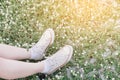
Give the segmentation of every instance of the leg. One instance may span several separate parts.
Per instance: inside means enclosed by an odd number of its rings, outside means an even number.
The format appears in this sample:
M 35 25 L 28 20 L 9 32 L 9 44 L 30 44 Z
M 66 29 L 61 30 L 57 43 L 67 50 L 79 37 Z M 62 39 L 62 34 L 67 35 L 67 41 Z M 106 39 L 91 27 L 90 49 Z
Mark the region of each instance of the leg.
M 30 53 L 28 53 L 28 51 L 26 49 L 22 48 L 15 47 L 7 45 L 1 44 L 0 45 L 0 57 L 11 59 L 29 59 L 30 57 Z
M 36 63 L 29 63 L 18 61 L 12 60 L 1 58 L 0 59 L 0 78 L 9 79 L 13 79 L 26 77 L 40 72 L 44 69 L 43 67 L 43 63 L 42 62 Z
M 43 58 L 45 54 L 44 53 L 47 47 L 53 43 L 54 39 L 54 31 L 51 29 L 47 29 L 43 34 L 40 39 L 33 47 L 28 50 L 30 51 L 25 50 L 27 49 L 15 47 L 6 45 L 0 44 L 0 57 L 11 59 L 19 59 L 17 60 L 24 59 L 30 59 L 39 60 Z
M 41 61 L 43 62 L 33 63 L 29 63 L 18 61 L 12 60 L 1 58 L 0 59 L 0 78 L 9 79 L 13 79 L 26 77 L 33 74 L 41 72 L 42 73 L 50 74 L 54 72 L 58 69 L 63 66 L 70 61 L 71 58 L 73 53 L 73 49 L 72 47 L 67 45 L 67 46 L 64 47 L 57 52 L 53 55 L 45 60 Z

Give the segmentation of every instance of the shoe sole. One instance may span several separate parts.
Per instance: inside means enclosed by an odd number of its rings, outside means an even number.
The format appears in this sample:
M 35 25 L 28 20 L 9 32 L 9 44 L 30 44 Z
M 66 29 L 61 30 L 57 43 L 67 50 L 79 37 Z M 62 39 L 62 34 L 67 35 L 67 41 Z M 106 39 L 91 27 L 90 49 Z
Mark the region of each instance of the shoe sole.
M 53 73 L 58 69 L 62 67 L 69 62 L 72 56 L 73 52 L 73 48 L 71 46 L 67 45 L 65 46 L 68 46 L 70 49 L 69 53 L 70 51 L 68 59 L 65 61 L 65 63 L 58 67 L 54 69 L 54 70 L 47 73 L 45 73 L 49 75 Z
M 55 35 L 54 31 L 52 31 L 54 30 L 50 28 L 48 29 L 52 37 L 49 45 L 52 45 L 54 41 Z
M 45 58 L 45 53 L 46 53 L 49 47 L 49 46 L 53 44 L 55 38 L 55 34 L 53 30 L 54 29 L 48 28 L 50 29 L 46 29 L 50 32 L 50 34 L 52 37 L 50 41 L 50 42 L 45 50 L 44 55 Z

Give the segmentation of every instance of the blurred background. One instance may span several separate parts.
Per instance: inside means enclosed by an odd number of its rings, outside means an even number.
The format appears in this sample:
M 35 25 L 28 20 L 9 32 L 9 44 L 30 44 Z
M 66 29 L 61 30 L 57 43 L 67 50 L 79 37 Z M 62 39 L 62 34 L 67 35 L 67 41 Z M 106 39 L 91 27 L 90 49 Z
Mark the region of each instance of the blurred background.
M 0 43 L 2 43 L 24 48 L 28 49 L 32 46 L 37 42 L 44 31 L 48 28 L 52 28 L 55 32 L 55 41 L 53 45 L 49 48 L 47 52 L 47 56 L 53 54 L 62 47 L 67 44 L 72 45 L 74 49 L 74 54 L 72 60 L 65 66 L 61 69 L 56 72 L 55 73 L 48 76 L 44 76 L 44 80 L 99 80 L 119 80 L 120 78 L 120 0 L 0 0 Z M 20 80 L 39 80 L 39 75 L 36 74 L 27 78 L 19 79 Z

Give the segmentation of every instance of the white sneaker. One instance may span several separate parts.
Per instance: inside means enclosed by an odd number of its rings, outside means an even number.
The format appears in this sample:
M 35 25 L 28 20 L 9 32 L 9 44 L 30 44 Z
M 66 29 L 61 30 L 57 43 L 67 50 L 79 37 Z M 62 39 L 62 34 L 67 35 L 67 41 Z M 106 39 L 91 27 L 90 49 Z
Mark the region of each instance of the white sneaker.
M 73 49 L 72 46 L 68 45 L 65 46 L 53 55 L 45 60 L 43 61 L 45 65 L 44 68 L 43 72 L 41 73 L 50 74 L 54 72 L 58 69 L 60 68 L 69 62 L 71 58 L 73 53 Z
M 53 29 L 50 29 L 50 28 L 46 30 L 43 34 L 40 39 L 33 47 L 29 49 L 29 51 L 31 54 L 31 58 L 30 59 L 38 60 L 42 59 L 45 55 L 45 51 L 49 45 L 50 46 L 54 41 L 54 37 L 55 35 Z

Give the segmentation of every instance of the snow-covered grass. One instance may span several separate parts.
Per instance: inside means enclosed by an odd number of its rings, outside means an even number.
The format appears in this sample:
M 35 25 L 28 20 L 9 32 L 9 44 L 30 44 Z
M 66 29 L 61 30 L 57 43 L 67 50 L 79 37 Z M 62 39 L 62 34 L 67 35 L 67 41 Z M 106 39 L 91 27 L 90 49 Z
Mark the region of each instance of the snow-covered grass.
M 47 52 L 47 56 L 53 54 L 63 46 L 66 44 L 72 45 L 74 48 L 74 54 L 72 60 L 65 66 L 61 69 L 56 72 L 55 73 L 45 77 L 45 80 L 100 80 L 119 80 L 120 78 L 120 1 L 118 0 L 0 0 L 0 43 L 3 43 L 20 47 L 29 48 L 38 41 L 44 30 L 48 28 L 53 28 L 55 32 L 55 41 L 53 45 L 49 48 Z M 27 78 L 19 79 L 20 80 L 39 80 L 37 76 L 42 75 L 40 74 L 36 74 Z

